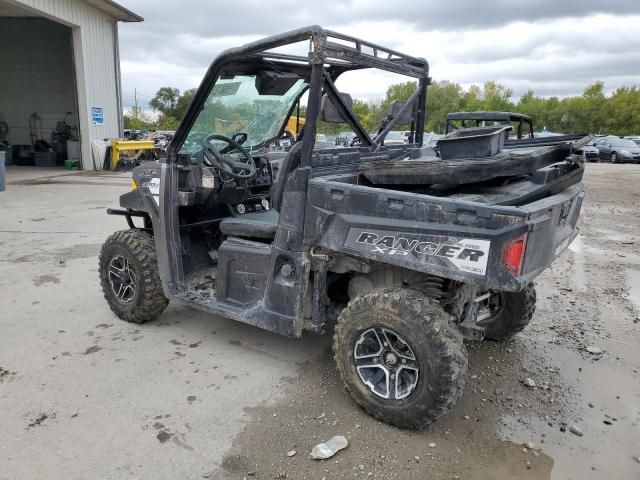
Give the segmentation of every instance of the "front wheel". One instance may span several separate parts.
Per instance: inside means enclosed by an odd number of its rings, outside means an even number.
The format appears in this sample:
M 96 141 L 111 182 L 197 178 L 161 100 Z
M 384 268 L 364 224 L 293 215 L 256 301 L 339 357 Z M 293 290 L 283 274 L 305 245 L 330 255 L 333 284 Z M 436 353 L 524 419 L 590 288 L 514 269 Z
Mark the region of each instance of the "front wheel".
M 336 326 L 334 338 L 334 351 L 337 368 L 350 395 L 369 413 L 378 419 L 401 428 L 422 428 L 452 409 L 462 392 L 468 360 L 460 333 L 440 306 L 432 303 L 418 291 L 400 288 L 374 290 L 354 298 L 342 312 Z
M 618 158 L 616 152 L 612 153 L 610 159 L 611 163 L 618 163 Z
M 166 307 L 169 301 L 164 295 L 158 271 L 154 242 L 151 236 L 140 230 L 133 229 L 116 232 L 109 237 L 103 245 L 100 253 L 99 264 L 100 280 L 104 296 L 112 311 L 120 318 L 126 321 L 136 323 L 144 323 L 157 317 Z
M 478 311 L 478 325 L 484 327 L 484 335 L 486 339 L 497 341 L 507 340 L 523 330 L 530 322 L 535 311 L 536 301 L 536 291 L 533 284 L 529 284 L 521 292 L 492 292 Z

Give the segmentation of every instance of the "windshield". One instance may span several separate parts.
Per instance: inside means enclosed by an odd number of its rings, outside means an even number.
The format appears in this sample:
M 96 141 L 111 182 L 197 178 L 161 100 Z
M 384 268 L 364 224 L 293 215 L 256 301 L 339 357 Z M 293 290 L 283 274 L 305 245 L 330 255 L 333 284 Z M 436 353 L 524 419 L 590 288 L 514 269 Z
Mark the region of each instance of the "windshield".
M 301 79 L 296 81 L 288 90 L 281 95 L 261 95 L 256 88 L 256 77 L 252 75 L 237 75 L 232 78 L 219 78 L 214 85 L 211 92 L 190 131 L 179 153 L 191 154 L 201 150 L 202 143 L 206 137 L 213 134 L 221 135 L 231 138 L 234 134 L 245 133 L 248 137 L 243 143 L 244 148 L 249 149 L 277 137 L 295 100 L 307 88 L 307 83 Z
M 620 147 L 634 148 L 637 147 L 636 143 L 631 140 L 621 139 L 619 140 L 614 140 L 611 142 L 613 146 Z

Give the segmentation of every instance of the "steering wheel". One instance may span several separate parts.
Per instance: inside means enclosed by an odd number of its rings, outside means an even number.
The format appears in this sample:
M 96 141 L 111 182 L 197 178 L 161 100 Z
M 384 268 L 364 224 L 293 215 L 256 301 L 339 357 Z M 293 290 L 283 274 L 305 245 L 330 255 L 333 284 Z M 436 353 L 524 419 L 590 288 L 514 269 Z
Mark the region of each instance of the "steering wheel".
M 235 179 L 250 180 L 256 176 L 257 170 L 253 159 L 250 153 L 235 140 L 222 135 L 214 134 L 206 137 L 203 142 L 203 160 L 206 165 L 219 169 L 220 171 Z M 225 154 L 221 153 L 210 144 L 212 140 L 223 141 L 229 146 L 224 148 Z M 228 154 L 235 151 L 239 152 L 243 158 L 238 160 L 228 156 Z

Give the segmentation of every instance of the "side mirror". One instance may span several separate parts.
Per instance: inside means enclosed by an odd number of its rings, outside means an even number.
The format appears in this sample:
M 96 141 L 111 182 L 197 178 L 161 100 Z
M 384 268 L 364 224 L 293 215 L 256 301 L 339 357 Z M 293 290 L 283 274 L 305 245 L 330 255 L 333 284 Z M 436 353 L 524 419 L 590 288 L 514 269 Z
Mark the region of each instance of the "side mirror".
M 321 111 L 321 120 L 328 123 L 342 123 L 347 121 L 345 120 L 336 106 L 329 98 L 326 94 L 321 97 L 321 103 L 320 107 Z M 339 93 L 340 98 L 350 111 L 352 109 L 353 102 L 351 95 L 344 93 Z
M 391 116 L 395 119 L 398 115 L 407 102 L 404 100 L 396 100 L 390 105 L 388 113 Z M 397 121 L 397 124 L 406 124 L 411 122 L 412 114 L 412 109 L 408 108 Z

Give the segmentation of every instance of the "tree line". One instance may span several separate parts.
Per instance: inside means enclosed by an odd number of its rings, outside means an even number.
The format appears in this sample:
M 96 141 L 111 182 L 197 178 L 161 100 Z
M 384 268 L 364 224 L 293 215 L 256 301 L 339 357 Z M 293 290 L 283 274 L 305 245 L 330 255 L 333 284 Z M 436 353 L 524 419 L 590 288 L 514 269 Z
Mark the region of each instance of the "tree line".
M 640 135 L 640 90 L 635 86 L 618 88 L 609 94 L 605 94 L 605 83 L 598 81 L 586 87 L 582 94 L 563 98 L 537 96 L 531 89 L 515 101 L 512 89 L 491 81 L 481 86 L 473 85 L 465 89 L 460 84 L 446 81 L 433 82 L 428 89 L 425 132 L 444 133 L 446 113 L 458 111 L 510 111 L 522 113 L 532 117 L 536 130 L 545 129 L 549 131 L 564 133 L 584 133 L 623 135 Z M 161 87 L 148 104 L 159 116 L 153 121 L 140 108 L 125 117 L 125 128 L 143 129 L 174 130 L 184 115 L 195 93 L 195 88 L 183 91 L 173 87 Z M 383 99 L 370 101 L 354 100 L 353 110 L 366 131 L 377 131 L 392 102 L 408 99 L 417 86 L 410 81 L 389 86 Z M 319 133 L 334 133 L 347 129 L 346 124 L 325 124 L 321 122 L 318 127 Z
M 150 115 L 140 107 L 133 107 L 128 115 L 124 115 L 124 128 L 128 129 L 145 130 L 176 130 L 196 92 L 196 89 L 188 89 L 182 92 L 178 88 L 172 87 L 161 87 L 149 102 L 149 106 L 153 111 L 157 113 L 157 118 L 152 119 Z
M 605 84 L 599 81 L 585 88 L 581 95 L 562 98 L 538 96 L 530 89 L 516 101 L 513 97 L 513 90 L 492 81 L 485 83 L 482 87 L 473 85 L 466 89 L 457 83 L 446 81 L 435 82 L 428 88 L 425 131 L 430 132 L 443 133 L 446 125 L 446 114 L 450 112 L 463 111 L 510 111 L 526 114 L 532 118 L 536 130 L 545 130 L 562 133 L 584 133 L 622 135 L 640 135 L 640 90 L 635 86 L 618 88 L 608 95 L 605 92 Z M 392 102 L 399 99 L 407 99 L 415 89 L 415 82 L 407 82 L 390 86 L 383 100 L 370 102 L 354 101 L 354 111 L 367 130 L 376 130 L 387 112 Z

